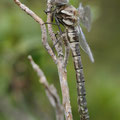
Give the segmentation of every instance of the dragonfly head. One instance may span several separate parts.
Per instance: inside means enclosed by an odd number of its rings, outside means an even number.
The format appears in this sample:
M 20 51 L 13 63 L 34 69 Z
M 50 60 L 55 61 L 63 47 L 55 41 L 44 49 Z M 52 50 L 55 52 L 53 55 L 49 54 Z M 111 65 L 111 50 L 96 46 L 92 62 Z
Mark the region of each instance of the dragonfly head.
M 57 6 L 61 6 L 65 5 L 69 3 L 69 0 L 48 0 L 51 1 L 52 4 Z

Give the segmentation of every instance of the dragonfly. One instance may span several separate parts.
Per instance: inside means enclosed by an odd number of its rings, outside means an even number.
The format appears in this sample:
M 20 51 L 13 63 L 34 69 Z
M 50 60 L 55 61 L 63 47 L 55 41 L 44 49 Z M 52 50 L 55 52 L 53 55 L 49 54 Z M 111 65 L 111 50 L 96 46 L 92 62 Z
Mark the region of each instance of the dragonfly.
M 62 29 L 61 31 L 60 24 L 62 24 L 65 28 L 66 34 L 70 48 L 71 49 L 74 63 L 74 66 L 76 73 L 77 86 L 78 102 L 79 107 L 78 110 L 79 111 L 81 120 L 89 120 L 89 115 L 87 106 L 86 95 L 85 85 L 85 81 L 83 73 L 83 68 L 81 60 L 80 46 L 88 55 L 91 61 L 94 62 L 94 59 L 90 48 L 87 42 L 84 34 L 80 25 L 81 22 L 89 32 L 91 28 L 91 14 L 90 7 L 88 6 L 82 7 L 84 6 L 80 3 L 79 7 L 77 9 L 73 6 L 69 4 L 69 0 L 52 0 L 52 2 L 55 7 L 54 15 L 53 15 L 55 19 L 56 23 L 58 26 L 60 32 L 62 35 Z

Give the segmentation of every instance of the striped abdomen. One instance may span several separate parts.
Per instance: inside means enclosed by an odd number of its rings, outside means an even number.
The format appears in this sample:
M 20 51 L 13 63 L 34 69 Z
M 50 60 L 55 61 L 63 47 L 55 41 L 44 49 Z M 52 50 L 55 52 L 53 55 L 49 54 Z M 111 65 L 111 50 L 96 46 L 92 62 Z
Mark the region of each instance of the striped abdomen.
M 67 30 L 67 34 L 69 42 L 70 47 L 72 51 L 72 54 L 74 62 L 74 67 L 76 72 L 77 88 L 78 98 L 79 112 L 81 115 L 81 120 L 89 120 L 89 115 L 88 111 L 87 104 L 85 96 L 86 96 L 85 86 L 85 82 L 83 72 L 83 67 L 81 61 L 80 49 L 79 44 L 79 38 L 78 33 L 75 27 L 71 28 L 68 28 Z

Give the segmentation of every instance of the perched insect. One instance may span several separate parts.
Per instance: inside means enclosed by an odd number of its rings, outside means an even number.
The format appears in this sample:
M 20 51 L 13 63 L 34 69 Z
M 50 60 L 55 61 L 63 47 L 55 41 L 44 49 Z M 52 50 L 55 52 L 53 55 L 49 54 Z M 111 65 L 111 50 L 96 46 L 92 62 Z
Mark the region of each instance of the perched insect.
M 71 49 L 74 62 L 74 66 L 76 73 L 77 84 L 78 98 L 78 102 L 80 106 L 79 107 L 79 111 L 81 115 L 81 120 L 89 120 L 89 116 L 86 99 L 85 97 L 86 93 L 85 88 L 84 82 L 85 83 L 83 72 L 83 67 L 81 61 L 80 46 L 79 48 L 79 44 L 83 50 L 87 53 L 91 61 L 94 62 L 94 59 L 91 51 L 89 45 L 88 45 L 85 37 L 80 26 L 80 22 L 86 27 L 88 31 L 90 31 L 91 25 L 91 14 L 89 6 L 83 7 L 81 3 L 78 8 L 77 10 L 74 6 L 67 4 L 70 2 L 67 0 L 51 0 L 53 1 L 53 5 L 56 7 L 54 12 L 53 15 L 58 26 L 61 34 L 62 34 L 62 31 L 59 25 L 60 24 L 61 24 L 65 27 L 66 33 L 68 40 L 69 45 Z

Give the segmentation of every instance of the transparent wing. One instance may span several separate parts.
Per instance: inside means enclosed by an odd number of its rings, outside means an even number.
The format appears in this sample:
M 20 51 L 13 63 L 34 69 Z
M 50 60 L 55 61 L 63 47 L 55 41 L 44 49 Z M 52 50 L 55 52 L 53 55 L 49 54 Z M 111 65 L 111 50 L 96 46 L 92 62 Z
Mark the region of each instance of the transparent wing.
M 89 6 L 87 6 L 83 7 L 81 2 L 78 8 L 78 12 L 80 20 L 81 23 L 86 27 L 89 32 L 91 28 L 91 10 Z
M 79 26 L 81 25 L 78 25 L 78 29 L 79 35 L 80 45 L 83 50 L 87 53 L 91 61 L 94 62 L 94 59 L 90 48 L 88 44 L 87 43 L 86 39 L 83 32 L 82 31 L 81 27 Z

